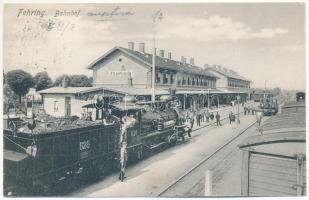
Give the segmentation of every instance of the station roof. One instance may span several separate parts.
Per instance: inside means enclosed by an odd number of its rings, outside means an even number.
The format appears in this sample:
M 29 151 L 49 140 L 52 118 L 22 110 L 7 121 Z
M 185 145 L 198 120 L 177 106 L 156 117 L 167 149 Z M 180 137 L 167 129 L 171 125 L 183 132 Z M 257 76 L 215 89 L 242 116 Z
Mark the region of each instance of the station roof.
M 184 72 L 193 74 L 198 75 L 202 75 L 214 78 L 219 78 L 212 73 L 208 71 L 197 66 L 193 66 L 189 64 L 187 64 L 183 65 L 180 61 L 176 61 L 171 59 L 165 58 L 158 56 L 157 55 L 155 59 L 156 63 L 156 67 L 163 69 L 165 69 Z M 87 67 L 88 69 L 92 69 L 99 63 L 108 58 L 109 55 L 118 50 L 124 53 L 129 56 L 133 57 L 146 65 L 150 67 L 152 67 L 152 54 L 147 53 L 143 53 L 125 48 L 116 46 L 105 54 L 96 60 Z
M 38 92 L 38 93 L 43 94 L 74 94 L 82 92 L 89 90 L 94 89 L 93 87 L 53 87 L 51 88 L 46 89 L 39 91 Z
M 251 81 L 242 76 L 237 73 L 233 73 L 235 72 L 231 73 L 231 72 L 227 70 L 228 71 L 225 71 L 221 69 L 221 70 L 217 68 L 211 67 L 209 67 L 206 69 L 214 71 L 223 75 L 229 78 L 237 79 L 240 80 L 247 81 L 251 82 Z
M 145 88 L 125 87 L 112 87 L 106 88 L 108 87 L 95 86 L 97 87 L 65 87 L 67 88 L 61 87 L 54 87 L 39 91 L 40 94 L 81 94 L 86 93 L 103 90 L 118 93 L 125 95 L 125 94 L 130 95 L 151 95 L 151 91 L 149 88 Z M 168 94 L 170 93 L 166 90 L 160 89 L 155 89 L 155 94 L 157 95 L 161 95 Z
M 223 91 L 215 89 L 210 89 L 209 92 L 207 88 L 207 90 L 201 90 L 203 89 L 199 90 L 185 89 L 178 89 L 180 90 L 176 90 L 176 94 L 208 94 L 208 92 L 211 94 L 219 94 L 224 93 Z

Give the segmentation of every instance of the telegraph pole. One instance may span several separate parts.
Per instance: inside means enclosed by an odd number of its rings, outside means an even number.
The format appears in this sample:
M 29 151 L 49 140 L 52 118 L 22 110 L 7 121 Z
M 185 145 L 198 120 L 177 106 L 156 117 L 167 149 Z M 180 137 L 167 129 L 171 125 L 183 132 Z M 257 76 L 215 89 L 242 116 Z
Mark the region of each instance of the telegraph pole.
M 266 98 L 266 88 L 267 80 L 265 80 L 264 91 L 264 98 Z

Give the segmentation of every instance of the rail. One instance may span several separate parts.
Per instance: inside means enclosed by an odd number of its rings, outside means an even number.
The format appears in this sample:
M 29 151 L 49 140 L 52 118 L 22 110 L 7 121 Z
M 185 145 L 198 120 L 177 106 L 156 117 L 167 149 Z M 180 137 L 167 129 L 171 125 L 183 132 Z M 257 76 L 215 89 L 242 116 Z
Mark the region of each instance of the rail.
M 207 161 L 215 155 L 221 150 L 232 142 L 244 133 L 249 129 L 255 124 L 256 124 L 256 120 L 255 122 L 251 124 L 230 140 L 217 149 L 212 153 L 208 156 L 203 159 L 198 163 L 175 180 L 169 185 L 160 192 L 157 196 L 161 196 L 173 187 L 179 182 L 187 176 L 201 165 Z M 219 121 L 222 121 L 228 118 L 229 117 L 226 117 Z M 195 129 L 195 131 L 197 130 L 199 129 Z M 214 122 L 213 124 L 215 124 Z

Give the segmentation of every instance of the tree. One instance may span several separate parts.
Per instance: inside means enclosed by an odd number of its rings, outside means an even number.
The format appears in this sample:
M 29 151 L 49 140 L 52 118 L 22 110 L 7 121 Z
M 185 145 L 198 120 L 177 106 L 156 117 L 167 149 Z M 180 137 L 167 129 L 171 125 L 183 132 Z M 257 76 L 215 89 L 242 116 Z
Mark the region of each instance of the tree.
M 64 74 L 65 75 L 58 76 L 54 82 L 53 86 L 59 86 L 57 87 L 62 86 L 62 81 L 65 77 L 68 82 L 68 87 L 70 84 L 70 77 L 68 75 Z
M 28 93 L 29 89 L 29 88 L 33 86 L 33 80 L 32 76 L 28 73 L 22 70 L 11 70 L 13 71 L 9 71 L 6 75 L 6 81 L 7 83 L 10 87 L 19 97 L 19 101 L 21 104 L 21 97 Z
M 40 90 L 45 89 L 51 86 L 52 85 L 52 81 L 50 77 L 49 77 L 47 72 L 43 71 L 45 72 L 40 72 L 35 75 L 33 79 L 34 84 L 34 88 L 35 87 L 37 91 Z
M 72 87 L 91 87 L 92 83 L 87 76 L 83 75 L 71 75 L 70 78 L 70 84 L 68 84 Z
M 18 97 L 10 87 L 9 85 L 5 84 L 3 86 L 3 96 L 4 110 L 3 108 L 4 113 L 7 113 L 8 111 L 9 106 L 13 105 L 15 106 L 18 102 Z

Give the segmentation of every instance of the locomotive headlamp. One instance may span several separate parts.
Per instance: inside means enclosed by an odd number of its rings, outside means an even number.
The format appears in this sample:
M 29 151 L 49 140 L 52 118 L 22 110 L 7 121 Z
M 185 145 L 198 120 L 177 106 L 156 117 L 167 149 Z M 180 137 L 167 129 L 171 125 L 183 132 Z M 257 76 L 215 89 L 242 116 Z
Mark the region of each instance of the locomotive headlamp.
M 99 95 L 97 99 L 99 101 L 103 101 L 103 96 L 101 95 Z

